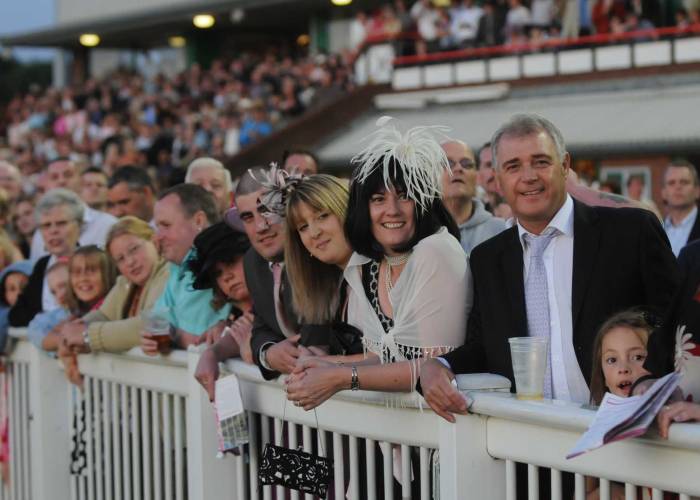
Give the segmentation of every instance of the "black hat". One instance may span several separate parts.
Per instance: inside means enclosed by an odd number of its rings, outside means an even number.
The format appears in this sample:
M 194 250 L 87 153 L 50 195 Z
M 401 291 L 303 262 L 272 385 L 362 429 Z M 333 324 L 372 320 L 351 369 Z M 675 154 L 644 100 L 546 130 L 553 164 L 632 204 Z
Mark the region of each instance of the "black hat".
M 195 277 L 193 288 L 199 290 L 213 288 L 215 284 L 215 278 L 214 271 L 217 263 L 224 262 L 231 262 L 235 257 L 244 255 L 250 247 L 250 243 L 245 233 L 233 229 L 224 222 L 220 222 L 211 226 L 198 235 L 194 240 L 195 256 L 188 261 L 188 267 Z

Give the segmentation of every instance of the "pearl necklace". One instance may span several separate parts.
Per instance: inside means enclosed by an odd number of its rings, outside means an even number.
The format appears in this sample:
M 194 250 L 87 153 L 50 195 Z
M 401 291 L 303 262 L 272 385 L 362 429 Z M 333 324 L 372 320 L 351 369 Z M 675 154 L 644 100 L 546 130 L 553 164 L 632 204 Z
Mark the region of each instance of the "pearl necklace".
M 385 256 L 386 265 L 385 278 L 385 283 L 388 296 L 394 285 L 391 278 L 391 268 L 405 264 L 411 256 L 411 251 L 403 254 L 395 256 Z

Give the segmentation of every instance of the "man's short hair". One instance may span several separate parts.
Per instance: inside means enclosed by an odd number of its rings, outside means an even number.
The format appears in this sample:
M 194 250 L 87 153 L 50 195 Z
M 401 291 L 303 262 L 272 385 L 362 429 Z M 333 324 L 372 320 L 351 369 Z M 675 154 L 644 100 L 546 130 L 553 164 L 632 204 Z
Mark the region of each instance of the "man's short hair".
M 213 195 L 200 186 L 193 184 L 180 184 L 168 189 L 159 195 L 158 200 L 161 200 L 170 195 L 176 195 L 179 199 L 184 212 L 189 218 L 193 217 L 198 211 L 203 211 L 205 214 L 209 223 L 214 224 L 220 221 L 221 215 L 218 209 Z
M 71 213 L 72 218 L 82 224 L 85 209 L 82 200 L 72 191 L 62 188 L 54 188 L 45 193 L 39 200 L 35 209 L 35 217 L 38 222 L 40 215 L 58 206 L 66 206 Z
M 684 168 L 688 169 L 691 174 L 693 181 L 693 185 L 697 187 L 700 183 L 700 181 L 696 167 L 692 163 L 687 160 L 683 158 L 674 158 L 668 165 L 665 170 L 663 178 L 665 183 L 667 173 L 670 168 Z
M 108 175 L 100 168 L 98 167 L 93 166 L 86 168 L 80 175 L 82 176 L 88 174 L 98 174 L 102 175 L 107 179 L 108 179 Z
M 235 197 L 250 194 L 259 190 L 263 187 L 259 179 L 263 179 L 265 174 L 267 173 L 267 169 L 263 167 L 258 166 L 247 169 L 240 177 L 237 184 L 235 192 Z
M 79 174 L 81 174 L 82 173 L 80 168 L 77 162 L 68 157 L 64 156 L 63 156 L 52 159 L 46 164 L 47 171 L 52 164 L 60 162 L 65 162 L 70 164 L 77 169 Z
M 284 165 L 286 161 L 290 156 L 295 155 L 302 155 L 309 156 L 314 162 L 319 171 L 321 165 L 319 160 L 317 156 L 311 151 L 303 148 L 294 147 L 284 151 L 282 161 L 282 165 Z
M 126 183 L 130 191 L 140 191 L 147 187 L 151 189 L 151 191 L 155 193 L 155 191 L 152 180 L 147 171 L 143 168 L 131 165 L 120 167 L 109 179 L 108 188 L 110 189 L 122 182 Z
M 518 138 L 540 133 L 545 132 L 553 142 L 560 161 L 564 158 L 567 152 L 565 143 L 562 135 L 558 128 L 551 122 L 545 118 L 535 114 L 516 114 L 495 132 L 491 140 L 491 146 L 494 164 L 498 169 L 497 152 L 500 140 L 505 136 Z
M 212 167 L 223 172 L 224 178 L 225 189 L 230 192 L 232 189 L 232 181 L 230 171 L 224 167 L 224 165 L 219 161 L 210 157 L 202 157 L 194 160 L 188 166 L 185 178 L 185 183 L 191 183 L 191 180 L 193 173 L 196 169 Z

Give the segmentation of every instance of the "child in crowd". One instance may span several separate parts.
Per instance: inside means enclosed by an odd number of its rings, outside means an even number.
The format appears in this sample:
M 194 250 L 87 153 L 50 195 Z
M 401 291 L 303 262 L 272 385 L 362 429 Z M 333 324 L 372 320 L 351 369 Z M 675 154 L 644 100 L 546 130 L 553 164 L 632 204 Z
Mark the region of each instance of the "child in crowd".
M 69 261 L 59 261 L 47 270 L 47 278 L 49 287 L 54 294 L 61 307 L 53 310 L 38 314 L 28 325 L 28 334 L 29 340 L 42 350 L 53 353 L 58 350 L 59 344 L 61 339 L 56 327 L 67 320 L 80 317 L 99 306 L 103 298 L 112 287 L 116 278 L 116 271 L 112 261 L 103 250 L 93 245 L 78 248 Z
M 0 352 L 4 351 L 8 330 L 8 314 L 10 309 L 15 303 L 20 293 L 26 285 L 33 266 L 30 261 L 21 261 L 8 265 L 0 274 Z
M 629 396 L 632 385 L 638 378 L 649 373 L 643 366 L 647 356 L 647 342 L 653 328 L 645 318 L 644 313 L 637 311 L 624 311 L 613 316 L 605 322 L 599 331 L 594 342 L 591 382 L 591 402 L 596 405 L 600 404 L 606 391 L 625 397 Z
M 60 259 L 47 268 L 46 277 L 49 288 L 59 306 L 58 308 L 37 314 L 33 320 L 29 323 L 27 330 L 28 339 L 38 348 L 52 353 L 58 349 L 58 338 L 54 336 L 49 336 L 48 334 L 52 328 L 68 318 L 69 314 L 66 308 L 66 304 L 69 276 L 67 259 Z
M 641 311 L 630 310 L 621 312 L 608 319 L 601 327 L 594 341 L 591 382 L 591 403 L 597 406 L 601 403 L 606 391 L 618 396 L 625 397 L 630 396 L 630 390 L 637 379 L 650 373 L 643 366 L 647 356 L 647 341 L 653 329 Z M 596 478 L 586 477 L 586 500 L 598 500 L 601 496 Z M 610 499 L 625 499 L 625 489 L 623 484 L 611 483 Z

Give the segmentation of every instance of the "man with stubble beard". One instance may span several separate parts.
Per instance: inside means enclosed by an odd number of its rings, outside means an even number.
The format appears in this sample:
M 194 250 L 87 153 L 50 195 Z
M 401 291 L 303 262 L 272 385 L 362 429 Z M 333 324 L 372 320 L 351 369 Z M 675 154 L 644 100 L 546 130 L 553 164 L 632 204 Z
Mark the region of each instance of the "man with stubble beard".
M 244 269 L 249 290 L 254 306 L 254 316 L 251 343 L 254 361 L 259 367 L 264 378 L 273 379 L 281 374 L 291 372 L 300 354 L 298 328 L 298 321 L 292 308 L 291 291 L 283 267 L 283 254 L 285 237 L 284 224 L 270 220 L 262 214 L 266 210 L 259 201 L 264 189 L 258 180 L 263 177 L 265 171 L 261 168 L 253 168 L 242 175 L 235 191 L 235 207 L 227 212 L 224 219 L 231 227 L 246 232 L 252 246 L 244 258 Z M 211 400 L 214 396 L 214 384 L 219 375 L 218 363 L 239 355 L 238 346 L 231 335 L 225 335 L 202 354 L 194 376 L 207 391 Z

